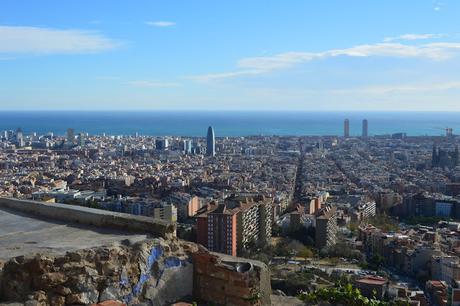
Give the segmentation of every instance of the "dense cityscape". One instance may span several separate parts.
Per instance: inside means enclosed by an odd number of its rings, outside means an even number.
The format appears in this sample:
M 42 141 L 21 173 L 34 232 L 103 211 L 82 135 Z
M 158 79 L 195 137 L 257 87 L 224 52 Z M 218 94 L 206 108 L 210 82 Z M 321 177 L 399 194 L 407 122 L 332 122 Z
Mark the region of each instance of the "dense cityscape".
M 315 1 L 237 0 L 138 0 L 134 1 L 92 0 L 0 0 L 0 306 L 460 306 L 460 31 L 460 0 Z
M 321 290 L 329 290 L 344 282 L 358 288 L 364 297 L 394 303 L 417 305 L 458 305 L 460 301 L 460 196 L 460 177 L 458 137 L 447 127 L 445 136 L 407 136 L 404 132 L 388 135 L 370 135 L 368 120 L 362 120 L 362 136 L 350 136 L 350 122 L 345 118 L 342 136 L 270 136 L 220 137 L 211 125 L 203 137 L 155 137 L 139 135 L 91 135 L 68 128 L 67 135 L 25 133 L 20 129 L 2 132 L 0 147 L 0 196 L 51 203 L 61 203 L 141 216 L 176 224 L 178 238 L 201 244 L 210 251 L 262 261 L 270 267 L 272 292 L 292 303 L 313 301 Z

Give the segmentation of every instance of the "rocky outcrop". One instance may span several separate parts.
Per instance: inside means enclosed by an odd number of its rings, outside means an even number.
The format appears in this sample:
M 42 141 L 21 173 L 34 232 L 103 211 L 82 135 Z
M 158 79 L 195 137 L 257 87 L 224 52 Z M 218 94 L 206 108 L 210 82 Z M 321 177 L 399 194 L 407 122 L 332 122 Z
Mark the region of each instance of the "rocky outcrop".
M 119 301 L 126 304 L 167 305 L 184 297 L 190 297 L 194 300 L 211 302 L 215 305 L 270 305 L 270 293 L 268 269 L 264 264 L 210 253 L 204 248 L 196 244 L 176 239 L 155 238 L 131 244 L 128 240 L 116 245 L 81 250 L 67 253 L 61 256 L 46 256 L 38 254 L 34 256 L 22 256 L 11 259 L 4 264 L 0 279 L 1 281 L 0 301 L 22 302 L 26 305 L 80 305 L 95 304 L 110 300 Z M 220 290 L 216 296 L 206 293 L 216 288 Z M 221 283 L 220 289 L 214 287 Z
M 40 303 L 34 305 L 83 305 L 96 303 L 107 300 L 120 300 L 128 304 L 150 301 L 157 305 L 162 305 L 173 301 L 178 298 L 192 294 L 193 270 L 190 253 L 198 251 L 198 245 L 177 240 L 165 240 L 158 238 L 130 245 L 129 240 L 124 244 L 70 252 L 63 256 L 51 257 L 38 254 L 32 257 L 26 257 L 22 256 L 14 258 L 5 263 L 2 273 L 2 295 L 0 300 L 30 302 L 34 301 Z

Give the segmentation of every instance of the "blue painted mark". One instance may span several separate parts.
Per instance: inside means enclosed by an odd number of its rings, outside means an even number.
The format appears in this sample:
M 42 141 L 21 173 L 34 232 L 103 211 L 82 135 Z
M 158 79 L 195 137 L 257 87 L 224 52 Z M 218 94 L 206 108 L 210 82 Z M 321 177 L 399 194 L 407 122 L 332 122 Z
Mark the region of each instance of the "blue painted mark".
M 140 294 L 144 284 L 150 277 L 150 274 L 144 273 L 140 275 L 139 281 L 133 288 L 132 293 L 137 296 L 138 295 Z
M 131 300 L 133 299 L 133 297 L 132 293 L 129 293 L 129 294 L 122 298 L 122 300 L 124 303 L 128 303 L 132 301 Z
M 137 284 L 135 284 L 132 291 L 132 295 L 134 296 L 138 296 L 142 292 L 142 288 L 144 287 L 145 282 L 149 280 L 151 276 L 150 274 L 150 270 L 151 270 L 154 263 L 158 261 L 163 254 L 163 250 L 161 246 L 155 246 L 150 250 L 150 254 L 147 260 L 147 271 L 144 272 L 146 273 L 142 273 Z
M 178 267 L 182 265 L 182 263 L 180 259 L 176 257 L 169 257 L 165 259 L 165 268 L 169 268 Z
M 146 273 L 142 273 L 137 284 L 134 286 L 132 292 L 134 296 L 136 296 L 140 294 L 142 290 L 144 283 L 149 280 L 151 276 L 150 272 L 153 265 L 163 254 L 163 250 L 160 246 L 156 246 L 151 249 L 151 250 L 150 254 L 147 260 L 147 268 L 145 272 Z
M 163 254 L 163 248 L 162 250 L 161 246 L 155 246 L 155 247 L 151 249 L 151 252 L 148 258 L 148 269 L 150 270 L 153 265 Z
M 151 250 L 149 255 L 147 259 L 147 268 L 145 272 L 141 274 L 139 280 L 134 286 L 131 293 L 127 295 L 122 298 L 123 302 L 128 303 L 134 298 L 132 297 L 139 295 L 141 292 L 144 284 L 150 277 L 150 272 L 153 265 L 163 254 L 163 249 L 159 246 L 154 246 Z M 120 285 L 125 286 L 129 286 L 129 280 L 123 277 L 120 281 Z
M 186 260 L 180 260 L 179 258 L 175 257 L 169 257 L 165 259 L 164 265 L 164 269 L 160 271 L 160 274 L 156 282 L 155 287 L 157 287 L 162 276 L 165 270 L 167 269 L 184 266 L 188 263 L 187 262 Z
M 128 303 L 132 300 L 134 296 L 138 296 L 141 292 L 144 284 L 151 278 L 151 271 L 153 264 L 160 259 L 163 254 L 163 250 L 160 246 L 156 246 L 151 249 L 150 255 L 147 260 L 147 268 L 145 272 L 141 274 L 138 282 L 134 286 L 131 293 L 127 295 L 123 298 L 123 302 Z M 155 285 L 157 287 L 162 276 L 165 270 L 168 269 L 187 265 L 187 260 L 181 260 L 177 257 L 171 257 L 164 259 L 164 267 L 159 273 L 159 275 Z M 129 283 L 127 279 L 120 279 L 120 285 L 128 285 Z

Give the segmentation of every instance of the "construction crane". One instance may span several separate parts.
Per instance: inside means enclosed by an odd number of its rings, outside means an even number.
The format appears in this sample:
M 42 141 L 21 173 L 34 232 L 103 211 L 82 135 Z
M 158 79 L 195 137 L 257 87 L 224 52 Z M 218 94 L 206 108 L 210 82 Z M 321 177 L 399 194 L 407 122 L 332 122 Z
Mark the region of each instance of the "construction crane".
M 440 130 L 444 130 L 445 132 L 446 137 L 450 137 L 453 136 L 453 129 L 449 127 L 441 128 L 443 127 L 433 127 L 436 129 Z

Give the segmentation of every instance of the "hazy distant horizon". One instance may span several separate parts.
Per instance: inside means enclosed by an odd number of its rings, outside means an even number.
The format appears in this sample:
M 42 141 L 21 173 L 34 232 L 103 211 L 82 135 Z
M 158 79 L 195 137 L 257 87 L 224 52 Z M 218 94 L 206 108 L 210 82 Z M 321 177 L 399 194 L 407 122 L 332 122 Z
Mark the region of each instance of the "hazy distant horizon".
M 217 137 L 226 136 L 243 136 L 266 135 L 293 136 L 311 136 L 334 135 L 341 136 L 343 132 L 343 123 L 345 119 L 350 119 L 350 134 L 358 137 L 361 133 L 363 119 L 367 119 L 369 123 L 369 135 L 379 135 L 403 132 L 411 136 L 421 136 L 425 135 L 436 136 L 444 135 L 446 127 L 453 128 L 454 134 L 460 131 L 460 112 L 352 112 L 332 111 L 328 112 L 312 111 L 173 111 L 56 111 L 0 111 L 0 130 L 14 130 L 21 127 L 26 134 L 34 132 L 41 134 L 52 132 L 58 135 L 65 135 L 67 128 L 72 128 L 77 132 L 86 132 L 92 135 L 98 135 L 105 133 L 111 135 L 131 135 L 138 133 L 142 135 L 203 137 L 209 125 L 213 125 Z

